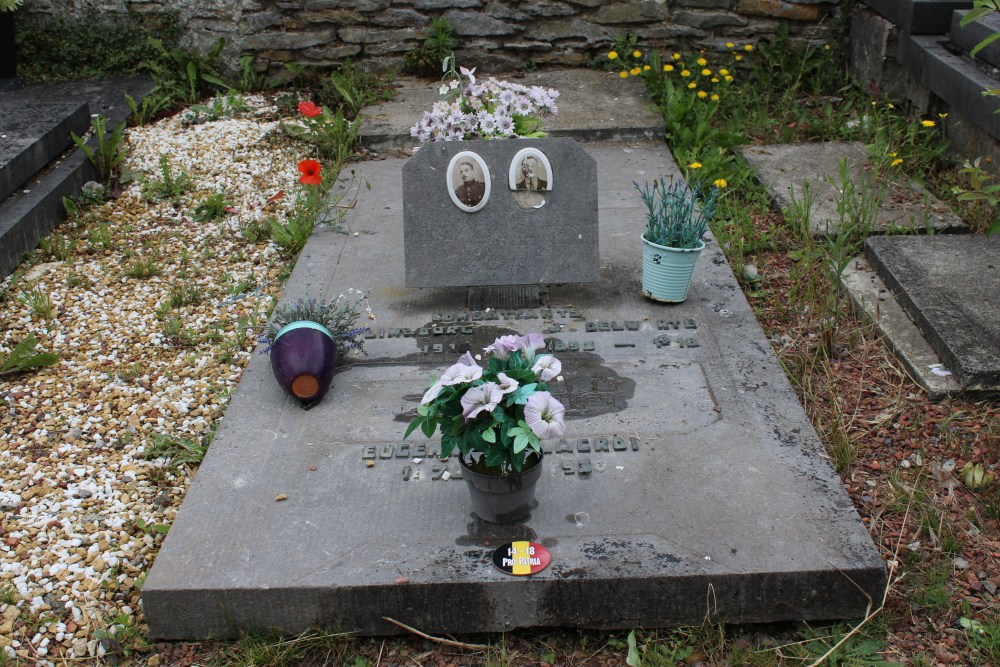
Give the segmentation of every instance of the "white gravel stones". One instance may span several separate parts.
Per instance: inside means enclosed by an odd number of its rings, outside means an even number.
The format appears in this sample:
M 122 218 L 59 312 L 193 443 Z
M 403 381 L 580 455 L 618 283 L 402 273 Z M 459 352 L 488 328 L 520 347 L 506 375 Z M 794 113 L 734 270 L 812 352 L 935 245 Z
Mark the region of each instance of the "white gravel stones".
M 184 127 L 176 117 L 128 131 L 128 170 L 137 177 L 160 179 L 160 155 L 166 155 L 175 177 L 183 170 L 193 178 L 194 188 L 175 202 L 146 202 L 138 179 L 115 200 L 95 208 L 56 231 L 72 240 L 74 251 L 67 262 L 48 261 L 12 287 L 10 277 L 0 285 L 10 293 L 0 304 L 0 349 L 4 354 L 30 333 L 41 341 L 38 349 L 57 353 L 63 361 L 53 367 L 0 380 L 0 632 L 0 649 L 26 660 L 59 660 L 103 655 L 108 649 L 99 639 L 111 628 L 142 622 L 138 590 L 163 536 L 160 526 L 169 526 L 189 484 L 190 469 L 145 457 L 156 435 L 202 443 L 221 416 L 277 296 L 285 263 L 271 242 L 250 243 L 241 232 L 248 222 L 273 214 L 281 220 L 292 197 L 264 206 L 279 191 L 293 192 L 297 185 L 297 161 L 310 155 L 308 146 L 292 144 L 279 129 L 276 109 L 262 96 L 247 96 L 248 111 L 240 116 Z M 223 191 L 236 212 L 222 221 L 194 222 L 193 209 L 205 195 Z M 20 295 L 33 289 L 48 295 L 56 311 L 55 319 L 43 320 Z M 149 259 L 161 272 L 145 280 L 129 276 L 125 267 L 139 259 Z M 111 244 L 96 243 L 88 234 L 103 222 L 111 234 Z M 239 292 L 233 286 L 251 277 L 254 288 Z M 186 290 L 198 297 L 180 305 L 176 296 Z

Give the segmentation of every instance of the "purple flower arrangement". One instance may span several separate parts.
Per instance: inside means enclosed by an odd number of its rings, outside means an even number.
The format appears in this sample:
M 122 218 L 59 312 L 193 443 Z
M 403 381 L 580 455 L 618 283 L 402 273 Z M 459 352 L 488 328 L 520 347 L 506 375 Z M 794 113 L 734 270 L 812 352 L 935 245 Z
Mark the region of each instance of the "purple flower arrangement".
M 438 90 L 446 98 L 435 103 L 431 111 L 424 113 L 422 118 L 411 130 L 411 136 L 421 142 L 513 138 L 536 138 L 547 136 L 538 129 L 544 115 L 558 113 L 555 101 L 559 95 L 558 90 L 536 86 L 530 86 L 489 78 L 478 82 L 475 76 L 475 67 L 471 70 L 461 67 L 457 73 L 453 67 L 448 75 L 453 77 Z
M 548 392 L 548 381 L 561 379 L 561 363 L 552 354 L 538 354 L 546 346 L 541 333 L 532 333 L 525 336 L 504 335 L 483 350 L 489 355 L 485 368 L 477 363 L 481 356 L 466 352 L 434 382 L 422 398 L 417 417 L 409 423 L 404 439 L 419 427 L 428 438 L 441 428 L 441 458 L 447 458 L 457 446 L 467 464 L 472 460 L 485 468 L 499 469 L 501 475 L 522 471 L 528 454 L 540 455 L 542 439 L 562 437 L 565 430 L 565 407 Z

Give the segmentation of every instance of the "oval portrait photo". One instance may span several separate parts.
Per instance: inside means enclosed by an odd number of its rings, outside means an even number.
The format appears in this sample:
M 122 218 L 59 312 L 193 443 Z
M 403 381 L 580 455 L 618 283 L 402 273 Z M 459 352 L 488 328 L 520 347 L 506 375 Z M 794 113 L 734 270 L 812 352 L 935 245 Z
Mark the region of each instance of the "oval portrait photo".
M 547 157 L 540 150 L 533 148 L 525 148 L 518 152 L 512 160 L 509 171 L 509 186 L 511 190 L 540 192 L 552 190 L 553 182 L 551 166 Z
M 488 167 L 479 155 L 470 151 L 462 151 L 454 156 L 450 162 L 447 172 L 447 177 L 450 195 L 453 201 L 460 209 L 471 213 L 479 210 L 485 206 L 490 196 L 491 188 L 491 180 Z

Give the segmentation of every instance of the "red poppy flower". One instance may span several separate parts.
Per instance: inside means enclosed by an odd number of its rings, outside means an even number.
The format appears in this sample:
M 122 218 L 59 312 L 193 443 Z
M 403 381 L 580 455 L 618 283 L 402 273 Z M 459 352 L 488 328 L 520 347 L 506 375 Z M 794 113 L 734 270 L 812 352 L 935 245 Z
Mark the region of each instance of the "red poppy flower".
M 308 117 L 314 117 L 320 115 L 322 112 L 322 108 L 311 101 L 301 101 L 298 105 L 299 112 Z
M 321 166 L 319 162 L 309 159 L 299 161 L 298 169 L 302 175 L 300 177 L 300 182 L 307 185 L 320 185 L 322 181 L 320 174 Z

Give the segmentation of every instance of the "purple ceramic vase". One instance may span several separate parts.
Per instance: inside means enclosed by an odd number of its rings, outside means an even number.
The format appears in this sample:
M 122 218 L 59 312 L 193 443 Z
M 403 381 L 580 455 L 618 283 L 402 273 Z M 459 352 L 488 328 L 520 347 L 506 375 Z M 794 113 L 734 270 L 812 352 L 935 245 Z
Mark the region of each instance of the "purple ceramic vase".
M 289 324 L 281 329 L 275 337 L 270 352 L 270 361 L 273 374 L 279 385 L 300 401 L 312 403 L 322 398 L 332 383 L 337 357 L 337 349 L 331 332 L 321 325 L 311 321 L 297 321 Z

